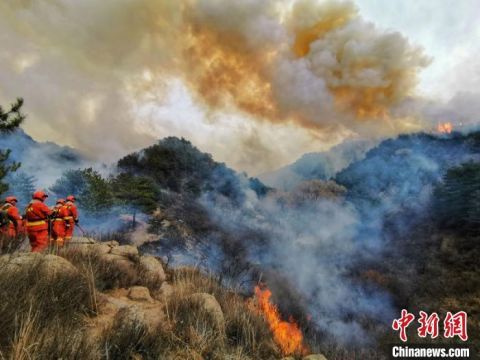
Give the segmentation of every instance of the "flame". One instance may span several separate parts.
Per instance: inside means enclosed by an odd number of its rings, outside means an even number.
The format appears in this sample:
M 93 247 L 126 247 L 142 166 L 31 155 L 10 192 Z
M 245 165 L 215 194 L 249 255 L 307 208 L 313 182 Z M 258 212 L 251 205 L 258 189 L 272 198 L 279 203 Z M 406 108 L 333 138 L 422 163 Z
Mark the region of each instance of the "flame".
M 439 123 L 437 127 L 437 131 L 441 133 L 448 134 L 450 134 L 453 130 L 453 126 L 451 122 L 446 122 L 442 123 Z
M 287 321 L 282 320 L 278 309 L 276 305 L 271 303 L 270 299 L 272 295 L 271 291 L 267 288 L 262 290 L 259 286 L 256 286 L 254 291 L 258 310 L 263 314 L 269 325 L 269 327 L 273 334 L 274 340 L 279 346 L 284 355 L 299 354 L 303 355 L 307 353 L 307 349 L 303 344 L 303 335 L 297 323 L 291 318 Z

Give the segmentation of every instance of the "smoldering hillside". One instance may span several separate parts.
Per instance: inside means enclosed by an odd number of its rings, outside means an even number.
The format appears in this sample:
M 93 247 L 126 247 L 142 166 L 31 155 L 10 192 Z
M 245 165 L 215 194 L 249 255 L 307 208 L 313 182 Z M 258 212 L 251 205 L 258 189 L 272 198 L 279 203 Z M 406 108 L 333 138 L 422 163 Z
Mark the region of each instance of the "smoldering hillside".
M 479 191 L 478 186 L 453 177 L 465 167 L 471 176 L 478 176 L 480 140 L 479 133 L 439 135 L 420 133 L 385 140 L 367 151 L 346 159 L 345 152 L 332 153 L 307 163 L 312 165 L 309 178 L 298 181 L 287 191 L 268 187 L 258 180 L 236 172 L 196 148 L 185 139 L 167 138 L 149 147 L 121 158 L 107 176 L 91 168 L 66 170 L 49 188 L 52 195 L 77 193 L 82 216 L 81 225 L 90 233 L 104 233 L 141 244 L 144 251 L 161 256 L 171 265 L 191 265 L 220 276 L 226 282 L 248 295 L 257 282 L 267 282 L 285 318 L 293 315 L 316 344 L 338 344 L 344 347 L 371 346 L 385 340 L 386 328 L 401 306 L 420 306 L 424 287 L 441 299 L 463 293 L 456 287 L 454 295 L 437 284 L 453 274 L 467 284 L 477 281 L 475 277 L 468 278 L 456 267 L 444 262 L 445 251 L 455 253 L 459 262 L 468 261 L 478 250 L 471 236 L 477 235 L 475 204 L 467 209 L 452 205 L 467 203 L 463 197 Z M 327 168 L 333 164 L 342 165 L 327 178 L 318 169 Z M 469 189 L 452 196 L 449 192 L 452 186 Z M 443 226 L 446 218 L 459 219 L 460 223 L 450 222 L 448 227 Z M 345 149 L 356 148 L 357 144 L 345 144 Z M 462 234 L 468 227 L 470 235 Z M 134 216 L 138 225 L 132 226 Z

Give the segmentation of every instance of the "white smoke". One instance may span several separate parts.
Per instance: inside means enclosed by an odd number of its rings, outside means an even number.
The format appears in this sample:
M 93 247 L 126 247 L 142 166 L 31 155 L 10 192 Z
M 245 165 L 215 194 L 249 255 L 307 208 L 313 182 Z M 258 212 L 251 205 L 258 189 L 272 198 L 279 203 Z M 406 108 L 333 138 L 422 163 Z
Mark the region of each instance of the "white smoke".
M 158 137 L 177 135 L 189 137 L 194 143 L 237 168 L 260 172 L 294 160 L 304 152 L 323 150 L 356 133 L 367 135 L 390 134 L 421 127 L 420 117 L 409 114 L 398 118 L 393 111 L 414 93 L 417 72 L 429 62 L 419 48 L 410 45 L 399 33 L 386 32 L 363 20 L 351 2 L 311 1 L 253 1 L 229 2 L 214 0 L 203 0 L 180 2 L 145 0 L 132 2 L 128 0 L 82 1 L 57 0 L 31 1 L 9 0 L 0 4 L 0 36 L 4 45 L 0 51 L 0 81 L 6 85 L 0 91 L 0 102 L 7 102 L 17 96 L 25 97 L 29 119 L 25 127 L 34 137 L 71 145 L 88 154 L 107 161 L 151 143 Z M 186 89 L 185 95 L 171 103 L 168 95 L 177 81 Z M 280 152 L 278 137 L 294 132 L 294 139 L 281 142 L 290 149 Z M 225 146 L 217 143 L 227 144 L 236 150 L 225 154 Z M 145 116 L 145 107 L 152 110 Z

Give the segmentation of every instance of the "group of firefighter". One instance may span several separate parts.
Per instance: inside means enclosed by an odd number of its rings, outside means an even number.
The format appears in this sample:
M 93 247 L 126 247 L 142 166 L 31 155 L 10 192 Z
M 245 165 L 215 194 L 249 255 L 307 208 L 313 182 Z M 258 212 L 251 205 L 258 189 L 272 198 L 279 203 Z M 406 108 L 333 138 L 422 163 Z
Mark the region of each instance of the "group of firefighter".
M 66 199 L 58 199 L 55 206 L 51 208 L 44 203 L 49 196 L 43 191 L 40 190 L 33 193 L 32 200 L 26 208 L 23 217 L 17 207 L 18 199 L 14 196 L 10 196 L 6 197 L 5 202 L 1 209 L 6 216 L 6 220 L 0 230 L 3 237 L 16 238 L 20 238 L 28 235 L 32 252 L 42 252 L 51 245 L 58 247 L 62 247 L 72 239 L 75 227 L 79 220 L 75 196 L 71 195 L 67 196 Z

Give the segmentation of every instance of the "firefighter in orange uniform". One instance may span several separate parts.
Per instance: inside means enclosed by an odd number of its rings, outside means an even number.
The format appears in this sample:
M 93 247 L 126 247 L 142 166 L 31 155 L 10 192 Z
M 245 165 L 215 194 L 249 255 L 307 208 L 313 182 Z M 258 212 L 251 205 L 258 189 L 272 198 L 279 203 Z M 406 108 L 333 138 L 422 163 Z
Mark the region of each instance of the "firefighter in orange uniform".
M 22 217 L 19 212 L 18 208 L 16 206 L 17 202 L 17 198 L 13 196 L 9 196 L 5 199 L 5 203 L 1 209 L 6 212 L 8 219 L 8 223 L 3 232 L 3 233 L 9 237 L 14 237 L 18 236 L 21 232 L 22 228 Z
M 48 196 L 44 191 L 36 191 L 32 197 L 33 199 L 26 209 L 27 231 L 30 242 L 32 248 L 32 252 L 40 252 L 47 248 L 49 243 L 49 218 L 52 214 L 52 211 L 44 202 Z
M 56 205 L 53 209 L 52 230 L 52 241 L 59 247 L 63 247 L 66 229 L 66 222 L 65 218 L 69 215 L 66 205 L 65 199 L 57 199 Z
M 74 231 L 75 224 L 77 224 L 79 220 L 78 216 L 78 212 L 77 208 L 75 204 L 76 199 L 73 195 L 69 195 L 66 199 L 67 201 L 65 206 L 66 206 L 68 214 L 64 219 L 66 220 L 66 224 L 65 241 L 67 243 L 72 239 Z

